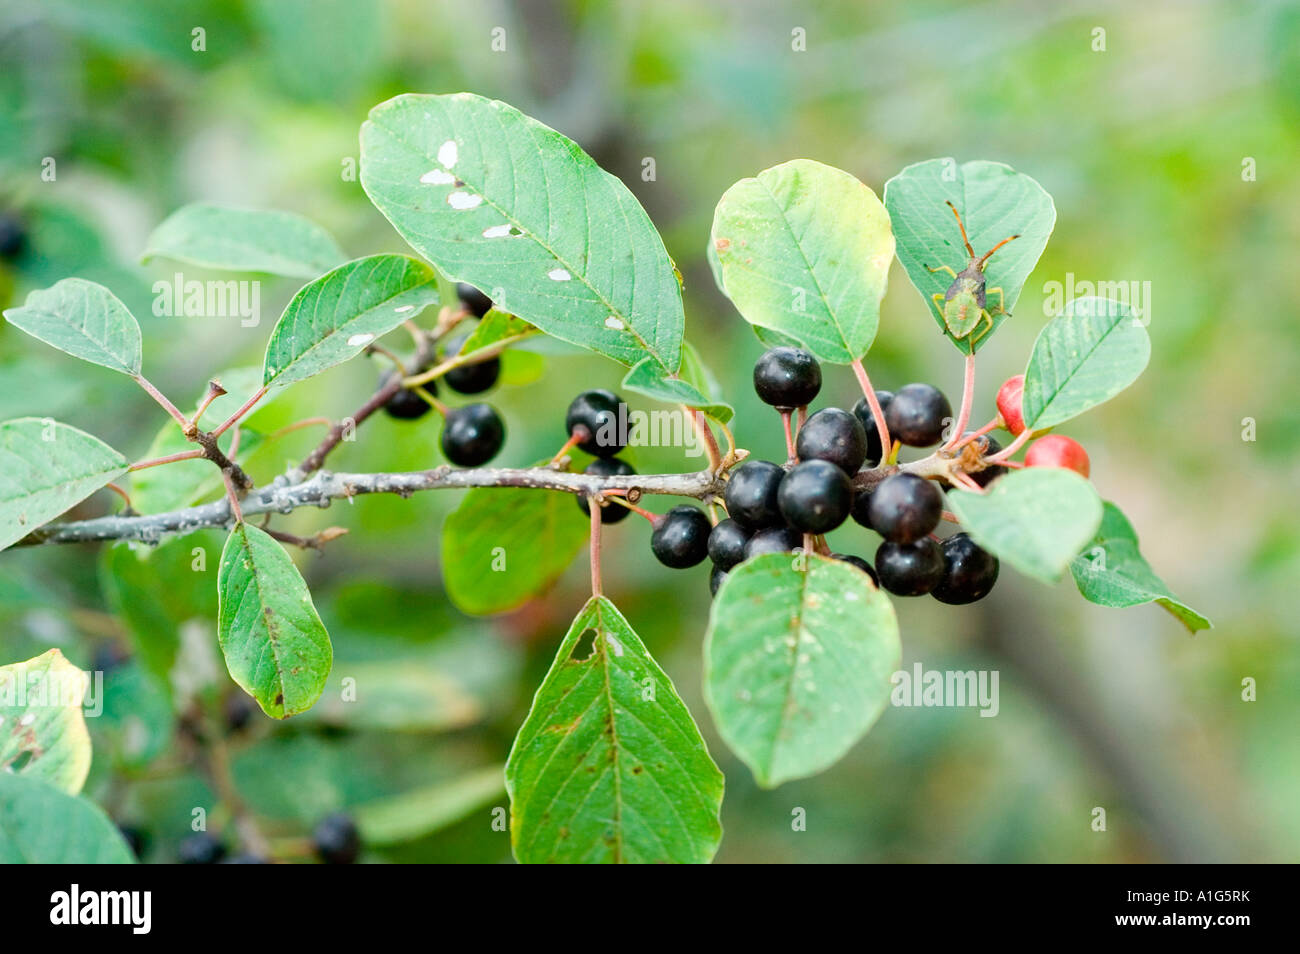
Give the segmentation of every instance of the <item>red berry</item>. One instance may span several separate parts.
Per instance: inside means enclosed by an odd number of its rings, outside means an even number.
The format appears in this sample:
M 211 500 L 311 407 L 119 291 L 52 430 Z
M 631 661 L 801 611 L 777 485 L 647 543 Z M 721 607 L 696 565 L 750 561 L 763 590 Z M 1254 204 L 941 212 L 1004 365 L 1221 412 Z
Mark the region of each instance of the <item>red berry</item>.
M 1085 477 L 1090 475 L 1090 462 L 1087 453 L 1079 443 L 1063 435 L 1050 434 L 1038 439 L 1032 444 L 1026 454 L 1025 461 L 1026 465 L 1032 467 L 1058 467 L 1073 470 Z
M 999 389 L 996 400 L 996 405 L 1005 427 L 1012 435 L 1019 435 L 1024 428 L 1022 405 L 1023 390 L 1025 379 L 1023 373 L 1008 378 Z

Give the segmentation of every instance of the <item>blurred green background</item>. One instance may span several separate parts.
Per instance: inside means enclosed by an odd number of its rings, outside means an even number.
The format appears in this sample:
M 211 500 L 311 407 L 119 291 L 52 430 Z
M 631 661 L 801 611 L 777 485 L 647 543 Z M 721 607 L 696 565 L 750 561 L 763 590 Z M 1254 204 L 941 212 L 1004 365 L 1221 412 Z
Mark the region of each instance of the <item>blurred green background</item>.
M 368 108 L 400 92 L 472 91 L 505 100 L 574 138 L 643 202 L 684 274 L 688 331 L 736 405 L 738 443 L 765 457 L 782 453 L 779 424 L 748 387 L 758 341 L 713 286 L 703 254 L 716 199 L 735 181 L 788 158 L 811 157 L 848 169 L 877 191 L 906 164 L 935 156 L 999 159 L 1038 179 L 1057 202 L 1057 229 L 1015 312 L 981 356 L 975 421 L 988 419 L 998 382 L 1024 367 L 1051 280 L 1149 281 L 1152 364 L 1133 389 L 1067 428 L 1090 449 L 1097 489 L 1129 512 L 1156 572 L 1218 626 L 1193 638 L 1156 606 L 1114 611 L 1084 603 L 1068 580 L 1048 590 L 1008 570 L 991 598 L 968 609 L 898 599 L 906 668 L 998 670 L 1001 710 L 890 708 L 863 742 L 826 774 L 764 792 L 718 741 L 700 695 L 700 649 L 708 608 L 707 567 L 675 574 L 652 561 L 645 524 L 631 519 L 608 531 L 607 589 L 677 684 L 727 777 L 722 861 L 1300 861 L 1300 646 L 1294 617 L 1300 554 L 1293 498 L 1300 440 L 1300 325 L 1292 305 L 1300 210 L 1300 9 L 1294 3 L 862 3 L 529 2 L 47 0 L 0 3 L 0 205 L 26 222 L 30 240 L 16 264 L 0 266 L 0 305 L 73 274 L 106 284 L 133 308 L 146 334 L 146 373 L 180 404 L 197 398 L 210 374 L 260 361 L 267 334 L 296 283 L 264 281 L 261 327 L 241 328 L 237 319 L 154 317 L 150 285 L 180 269 L 169 262 L 136 263 L 150 229 L 178 206 L 197 199 L 299 212 L 329 228 L 353 256 L 405 247 L 348 173 Z M 335 675 L 392 688 L 385 709 L 340 706 L 279 725 L 260 715 L 226 741 L 240 792 L 270 834 L 289 845 L 326 811 L 367 805 L 371 860 L 502 862 L 511 855 L 491 809 L 507 803 L 493 780 L 557 642 L 586 595 L 585 556 L 547 597 L 503 618 L 469 619 L 450 606 L 440 587 L 438 528 L 458 495 L 440 492 L 293 514 L 275 525 L 307 535 L 333 523 L 353 530 L 320 554 L 295 554 L 336 645 Z M 80 666 L 123 655 L 143 633 L 165 631 L 183 647 L 170 693 L 129 660 L 109 671 L 88 792 L 120 822 L 148 830 L 147 860 L 170 860 L 196 806 L 217 804 L 189 733 L 175 731 L 175 711 L 218 713 L 231 686 L 214 641 L 216 532 L 164 546 L 146 559 L 90 546 L 22 549 L 0 555 L 0 665 L 59 646 Z M 0 418 L 47 414 L 99 435 L 131 457 L 143 456 L 165 417 L 137 388 L 0 324 Z M 563 408 L 579 386 L 616 386 L 622 370 L 595 356 L 548 354 L 542 377 L 495 393 L 510 428 L 502 463 L 523 464 L 551 454 L 563 438 Z M 959 398 L 961 365 L 896 263 L 869 369 L 879 388 L 929 380 Z M 437 428 L 379 417 L 330 460 L 335 470 L 416 469 L 438 463 Z M 261 414 L 271 429 L 307 416 L 343 416 L 363 401 L 380 370 L 361 358 L 292 390 Z M 255 453 L 248 467 L 263 482 L 302 456 L 320 435 L 308 428 Z M 676 449 L 638 449 L 640 471 L 697 468 Z M 847 369 L 830 369 L 822 402 L 850 404 L 857 388 Z M 835 548 L 871 555 L 870 533 L 839 530 Z M 75 511 L 89 517 L 121 506 L 102 492 Z M 190 570 L 195 546 L 207 547 L 207 575 Z M 1093 808 L 1106 808 L 1107 831 L 1092 831 Z M 1258 701 L 1241 700 L 1244 678 L 1258 682 Z M 807 831 L 792 831 L 794 809 L 807 810 Z

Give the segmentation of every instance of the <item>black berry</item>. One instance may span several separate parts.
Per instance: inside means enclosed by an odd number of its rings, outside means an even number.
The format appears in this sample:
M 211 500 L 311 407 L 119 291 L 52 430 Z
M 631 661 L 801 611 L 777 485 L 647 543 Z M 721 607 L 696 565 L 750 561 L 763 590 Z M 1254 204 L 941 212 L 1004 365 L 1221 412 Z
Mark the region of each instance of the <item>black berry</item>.
M 986 487 L 999 477 L 1005 475 L 1009 470 L 1003 465 L 994 465 L 983 470 L 969 474 L 972 479 L 982 487 Z M 1000 444 L 994 437 L 985 435 L 976 439 L 975 443 L 985 442 L 981 453 L 985 457 L 991 456 L 1003 450 Z
M 764 353 L 755 364 L 753 375 L 754 387 L 760 399 L 766 403 L 782 409 L 791 409 L 805 406 L 811 403 L 819 393 L 822 381 L 820 365 L 812 354 L 802 349 L 782 346 L 774 348 Z
M 874 585 L 879 585 L 877 573 L 874 568 L 863 558 L 853 555 L 834 553 L 830 557 L 835 560 L 848 563 L 858 568 L 868 575 Z
M 247 852 L 243 852 L 227 858 L 219 862 L 222 864 L 271 864 L 270 860 L 262 856 Z
M 652 550 L 657 559 L 666 566 L 680 569 L 694 566 L 706 559 L 712 526 L 707 516 L 698 508 L 688 505 L 675 506 L 657 522 L 651 538 Z
M 851 517 L 858 524 L 869 529 L 871 528 L 869 513 L 870 502 L 874 492 L 865 490 L 857 490 L 855 494 L 851 509 Z
M 177 856 L 178 862 L 184 864 L 217 864 L 226 854 L 226 848 L 218 839 L 206 832 L 200 832 L 184 838 L 178 845 Z
M 566 414 L 565 431 L 572 437 L 576 428 L 584 428 L 588 435 L 577 445 L 585 452 L 597 457 L 612 457 L 626 447 L 626 435 L 622 433 L 619 425 L 621 397 L 603 388 L 580 393 L 571 403 Z
M 968 604 L 983 598 L 990 592 L 997 579 L 999 571 L 999 562 L 996 557 L 981 548 L 965 533 L 957 533 L 942 542 L 941 549 L 945 564 L 945 570 L 942 580 L 932 591 L 932 595 L 941 602 L 954 605 Z
M 500 371 L 500 356 L 493 356 L 486 359 L 452 368 L 445 374 L 443 379 L 452 390 L 462 394 L 477 394 L 488 390 L 496 384 Z
M 745 544 L 744 555 L 746 560 L 768 553 L 787 553 L 802 546 L 802 535 L 796 530 L 786 527 L 771 527 L 757 531 Z
M 18 258 L 25 249 L 27 242 L 27 235 L 26 230 L 22 222 L 11 214 L 0 213 L 0 259 L 12 261 Z
M 729 572 L 716 565 L 711 572 L 709 585 L 711 595 L 715 595 L 727 576 Z
M 952 419 L 952 410 L 947 398 L 935 387 L 921 383 L 913 383 L 900 388 L 894 395 L 885 414 L 886 423 L 891 437 L 905 445 L 916 447 L 927 447 L 940 442 L 946 423 Z
M 937 586 L 943 578 L 945 569 L 944 557 L 938 544 L 927 538 L 904 544 L 885 542 L 880 545 L 875 558 L 875 565 L 880 585 L 891 593 L 902 596 L 918 596 L 929 592 Z
M 359 832 L 352 818 L 345 813 L 334 813 L 324 818 L 317 824 L 312 833 L 313 848 L 320 859 L 327 864 L 350 864 L 355 862 L 359 854 L 361 845 Z
M 854 414 L 862 424 L 866 435 L 868 448 L 866 462 L 870 466 L 874 466 L 880 463 L 888 449 L 882 451 L 879 433 L 871 408 L 865 397 L 858 400 L 853 409 Z M 876 390 L 875 394 L 883 413 L 886 413 L 893 397 L 893 392 L 885 390 Z
M 809 417 L 799 429 L 796 441 L 796 453 L 801 461 L 816 459 L 830 461 L 851 477 L 857 473 L 866 459 L 868 447 L 866 434 L 861 423 L 855 415 L 840 408 L 829 407 L 818 411 Z
M 728 518 L 719 522 L 711 531 L 708 542 L 708 554 L 715 566 L 725 571 L 729 570 L 744 559 L 744 547 L 750 536 L 749 532 L 733 519 Z
M 724 500 L 729 516 L 743 527 L 752 530 L 779 525 L 782 521 L 778 500 L 779 485 L 785 474 L 783 467 L 769 461 L 751 460 L 743 463 L 732 472 L 724 493 Z
M 441 447 L 448 460 L 460 466 L 473 467 L 481 465 L 492 459 L 500 451 L 505 439 L 505 426 L 492 406 L 482 403 L 474 403 L 448 411 L 441 438 Z
M 627 476 L 636 474 L 635 469 L 621 459 L 612 458 L 598 458 L 590 462 L 584 470 L 584 473 L 604 477 Z M 601 508 L 601 524 L 613 524 L 625 519 L 632 511 L 618 503 L 608 503 Z M 590 516 L 589 500 L 581 494 L 577 498 L 579 509 L 585 514 Z
M 457 293 L 461 302 L 468 311 L 477 317 L 482 318 L 492 308 L 493 304 L 490 298 L 477 288 L 467 283 L 458 283 L 457 288 Z
M 223 705 L 223 711 L 227 728 L 233 732 L 239 732 L 246 728 L 254 716 L 257 709 L 256 703 L 248 694 L 238 689 L 233 689 L 226 695 Z
M 385 412 L 391 417 L 404 420 L 418 419 L 428 413 L 433 408 L 427 401 L 413 390 L 401 387 L 384 405 Z M 390 370 L 381 377 L 380 384 L 381 389 L 390 385 L 397 372 Z M 436 395 L 437 387 L 433 380 L 422 386 L 431 394 Z
M 779 487 L 778 500 L 782 516 L 788 525 L 804 533 L 821 534 L 837 528 L 848 517 L 853 499 L 852 485 L 844 471 L 830 461 L 815 459 L 801 462 L 784 475 Z
M 925 537 L 935 529 L 940 519 L 943 504 L 941 492 L 932 482 L 910 473 L 898 473 L 887 478 L 877 486 L 871 496 L 868 511 L 869 525 L 889 541 L 896 543 L 908 543 Z

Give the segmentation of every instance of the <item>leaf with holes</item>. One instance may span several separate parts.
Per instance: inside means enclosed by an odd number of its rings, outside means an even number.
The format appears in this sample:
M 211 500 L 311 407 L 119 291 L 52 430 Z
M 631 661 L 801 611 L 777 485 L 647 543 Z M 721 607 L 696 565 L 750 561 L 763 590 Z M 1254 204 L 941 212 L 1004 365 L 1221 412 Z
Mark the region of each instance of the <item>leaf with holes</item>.
M 680 405 L 699 410 L 724 424 L 731 420 L 735 410 L 729 404 L 712 402 L 697 387 L 681 377 L 666 375 L 661 367 L 650 358 L 646 358 L 628 371 L 622 382 L 622 388 L 663 402 Z
M 88 775 L 91 759 L 91 742 L 82 711 L 82 702 L 89 684 L 89 676 L 68 661 L 58 649 L 51 649 L 40 656 L 0 668 L 0 773 L 17 773 L 25 777 L 38 778 L 71 795 L 79 793 Z
M 898 668 L 901 654 L 898 625 L 891 603 L 865 573 L 845 563 L 816 556 L 769 554 L 746 561 L 728 574 L 713 603 L 705 640 L 704 687 L 706 700 L 723 740 L 750 768 L 760 786 L 769 788 L 823 771 L 844 756 L 881 715 L 889 699 L 891 674 Z
M 505 104 L 468 93 L 448 95 L 401 95 L 374 108 L 361 129 L 361 180 L 366 193 L 408 243 L 452 279 L 490 290 L 495 304 L 560 339 L 595 350 L 631 367 L 649 354 L 670 373 L 678 369 L 684 320 L 680 288 L 662 241 L 639 202 L 617 178 L 605 172 L 570 139 Z
M 449 599 L 466 614 L 485 615 L 514 609 L 548 589 L 567 568 L 588 538 L 589 524 L 575 505 L 571 494 L 523 488 L 478 488 L 469 491 L 455 511 L 447 517 L 441 537 L 443 581 Z
M 1130 385 L 1144 370 L 1150 358 L 1150 339 L 1145 327 L 1125 304 L 1107 299 L 1087 297 L 1068 301 L 1062 314 L 1052 319 L 1040 333 L 1034 345 L 1025 374 L 1022 408 L 1025 426 L 1034 431 L 1056 426 L 1114 397 Z
M 385 254 L 354 260 L 305 285 L 293 298 L 277 323 L 268 342 L 264 363 L 263 384 L 285 386 L 305 379 L 357 356 L 370 344 L 438 300 L 437 278 L 432 268 L 408 256 Z
M 516 858 L 522 863 L 706 863 L 714 856 L 721 838 L 720 810 L 724 780 L 672 683 L 610 600 L 594 596 L 574 620 L 516 738 L 506 765 L 506 783 L 511 801 L 511 839 Z M 586 633 L 592 633 L 589 655 L 581 650 Z
M 1152 569 L 1141 554 L 1136 533 L 1125 515 L 1112 503 L 1106 501 L 1100 528 L 1092 541 L 1070 564 L 1070 569 L 1079 592 L 1088 600 L 1101 606 L 1121 608 L 1156 602 L 1168 611 L 1192 632 L 1212 628 L 1212 623 L 1205 617 L 1178 599 Z
M 0 549 L 4 549 L 79 502 L 127 471 L 128 463 L 122 455 L 93 436 L 68 425 L 42 418 L 23 418 L 0 423 Z
M 81 797 L 71 795 L 41 779 L 0 771 L 0 864 L 130 864 L 136 861 L 120 832 L 99 807 Z
M 748 323 L 798 340 L 822 361 L 847 364 L 869 351 L 878 330 L 880 304 L 895 249 L 889 214 L 871 189 L 847 172 L 803 158 L 779 165 L 734 184 L 722 197 L 715 212 L 711 239 L 724 291 Z
M 910 165 L 885 184 L 884 199 L 893 223 L 898 258 L 938 325 L 963 354 L 972 352 L 971 337 L 956 340 L 949 332 L 933 295 L 945 295 L 954 278 L 947 270 L 930 271 L 944 266 L 960 273 L 969 262 L 956 219 L 946 202 L 950 200 L 960 213 L 974 252 L 982 256 L 1005 238 L 1016 234 L 1020 237 L 998 250 L 984 266 L 986 289 L 1002 288 L 1003 311 L 990 310 L 994 330 L 1013 312 L 1026 280 L 1038 261 L 1054 228 L 1056 213 L 1051 197 L 1035 180 L 1002 163 L 980 160 L 958 165 L 954 159 L 942 157 Z M 984 346 L 993 336 L 981 330 L 974 350 Z M 997 305 L 996 294 L 988 304 Z
M 218 637 L 230 673 L 235 682 L 256 699 L 263 711 L 274 718 L 285 718 L 304 711 L 319 699 L 332 665 L 332 649 L 327 632 L 316 611 L 305 582 L 283 547 L 264 531 L 240 522 L 232 529 L 222 553 L 218 573 Z
M 1048 584 L 1057 581 L 1071 561 L 1096 532 L 1102 517 L 1102 504 L 1092 485 L 1084 477 L 1063 468 L 1026 468 L 999 478 L 985 494 L 953 489 L 946 494 L 949 505 L 963 527 L 980 546 L 1023 573 Z
M 32 291 L 23 306 L 6 310 L 3 315 L 15 327 L 75 357 L 128 375 L 139 376 L 142 364 L 142 341 L 139 325 L 125 305 L 110 291 L 101 285 L 77 278 L 67 278 L 47 289 Z
M 231 271 L 265 273 L 297 278 L 312 279 L 344 262 L 346 256 L 329 233 L 308 219 L 289 212 L 228 207 L 207 203 L 196 203 L 182 207 L 157 227 L 149 238 L 142 262 L 161 257 L 206 268 Z

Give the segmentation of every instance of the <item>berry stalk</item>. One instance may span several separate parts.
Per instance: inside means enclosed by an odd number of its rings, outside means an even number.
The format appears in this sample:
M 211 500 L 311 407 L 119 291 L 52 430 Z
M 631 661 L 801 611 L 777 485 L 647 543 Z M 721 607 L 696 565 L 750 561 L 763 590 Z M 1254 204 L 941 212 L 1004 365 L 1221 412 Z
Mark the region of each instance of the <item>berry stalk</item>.
M 890 435 L 885 420 L 884 414 L 869 377 L 860 359 L 855 359 L 852 363 L 852 367 L 863 391 L 873 416 L 882 449 L 891 447 Z

